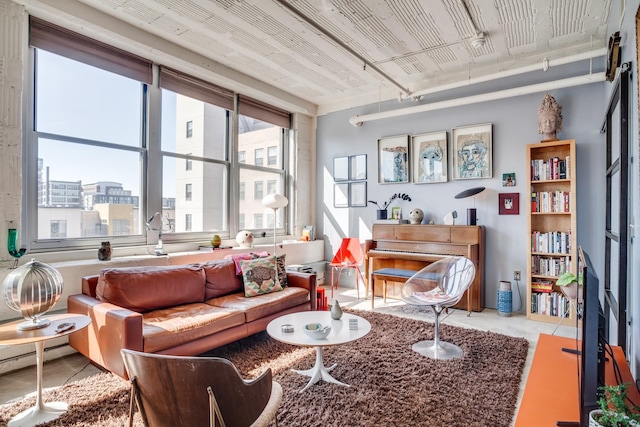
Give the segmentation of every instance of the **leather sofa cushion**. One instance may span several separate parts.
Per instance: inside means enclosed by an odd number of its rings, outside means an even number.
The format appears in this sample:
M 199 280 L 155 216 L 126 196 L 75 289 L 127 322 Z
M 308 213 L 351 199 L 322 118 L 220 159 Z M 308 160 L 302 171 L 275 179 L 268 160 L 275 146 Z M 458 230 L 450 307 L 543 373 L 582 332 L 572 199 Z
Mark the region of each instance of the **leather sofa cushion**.
M 239 292 L 243 289 L 243 284 L 241 276 L 236 275 L 234 260 L 219 260 L 201 264 L 205 274 L 206 279 L 205 288 L 205 300 L 216 297 L 232 293 Z
M 97 299 L 111 303 L 130 310 L 142 313 L 167 307 L 204 301 L 205 291 L 205 273 L 201 267 L 192 265 L 188 266 L 150 266 L 103 269 L 100 273 L 96 290 Z
M 213 306 L 242 311 L 244 313 L 246 322 L 251 322 L 261 318 L 269 316 L 287 309 L 310 301 L 309 291 L 303 288 L 295 287 L 288 287 L 280 291 L 267 294 L 263 294 L 252 298 L 246 298 L 243 293 L 236 293 L 207 300 L 206 303 Z
M 244 323 L 245 315 L 240 311 L 216 307 L 202 303 L 183 305 L 165 309 L 156 310 L 143 314 L 143 352 L 156 352 L 165 349 L 175 347 Z

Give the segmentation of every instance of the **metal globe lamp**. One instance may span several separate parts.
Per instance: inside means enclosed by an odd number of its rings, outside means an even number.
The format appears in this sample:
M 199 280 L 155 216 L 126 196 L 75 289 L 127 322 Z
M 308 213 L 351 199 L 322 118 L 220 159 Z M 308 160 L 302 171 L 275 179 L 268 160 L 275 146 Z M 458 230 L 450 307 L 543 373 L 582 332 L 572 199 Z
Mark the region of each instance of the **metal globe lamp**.
M 11 309 L 20 313 L 26 321 L 18 324 L 17 329 L 22 330 L 28 330 L 46 327 L 50 324 L 50 320 L 41 317 L 57 303 L 63 291 L 63 279 L 58 270 L 51 266 L 32 259 L 32 260 L 8 274 L 3 283 L 3 298 L 6 305 Z

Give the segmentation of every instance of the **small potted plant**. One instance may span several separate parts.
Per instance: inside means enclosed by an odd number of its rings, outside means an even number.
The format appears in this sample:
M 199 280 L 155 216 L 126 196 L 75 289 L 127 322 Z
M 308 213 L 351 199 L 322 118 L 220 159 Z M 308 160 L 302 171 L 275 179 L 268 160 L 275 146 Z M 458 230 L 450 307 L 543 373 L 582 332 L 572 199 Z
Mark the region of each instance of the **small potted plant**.
M 601 387 L 603 394 L 598 401 L 600 409 L 591 411 L 589 415 L 589 427 L 640 427 L 640 406 L 635 405 L 627 399 L 627 389 L 630 383 L 625 383 L 617 385 Z
M 389 200 L 379 205 L 378 202 L 372 200 L 368 200 L 368 202 L 374 204 L 378 207 L 377 214 L 377 219 L 387 219 L 388 215 L 387 214 L 387 210 L 388 208 L 394 200 L 399 199 L 399 200 L 412 201 L 409 195 L 402 193 L 396 193 L 389 198 Z
M 560 287 L 562 291 L 568 298 L 573 299 L 577 298 L 582 299 L 583 290 L 582 288 L 583 282 L 582 273 L 577 276 L 570 272 L 565 272 L 564 274 L 560 275 L 556 281 L 556 285 Z

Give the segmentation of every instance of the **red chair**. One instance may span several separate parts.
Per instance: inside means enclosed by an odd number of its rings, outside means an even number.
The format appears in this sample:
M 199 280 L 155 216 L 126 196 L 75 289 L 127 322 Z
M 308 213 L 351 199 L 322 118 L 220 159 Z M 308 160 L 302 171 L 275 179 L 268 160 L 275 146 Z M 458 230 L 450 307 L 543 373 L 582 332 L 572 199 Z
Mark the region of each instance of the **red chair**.
M 333 299 L 333 289 L 338 287 L 343 269 L 347 269 L 351 268 L 356 270 L 357 274 L 356 281 L 357 296 L 359 300 L 359 278 L 365 286 L 365 292 L 367 289 L 365 279 L 360 267 L 363 263 L 364 259 L 364 253 L 360 242 L 358 238 L 343 238 L 340 247 L 334 256 L 330 264 L 331 268 L 331 296 Z M 338 270 L 337 282 L 334 282 L 334 272 Z

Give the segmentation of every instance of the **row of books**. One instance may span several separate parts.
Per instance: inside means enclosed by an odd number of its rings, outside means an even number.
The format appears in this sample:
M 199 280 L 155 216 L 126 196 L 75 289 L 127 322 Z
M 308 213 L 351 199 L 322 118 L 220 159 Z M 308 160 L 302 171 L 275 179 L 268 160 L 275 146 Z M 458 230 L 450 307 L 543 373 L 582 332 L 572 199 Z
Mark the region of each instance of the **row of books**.
M 562 231 L 544 232 L 534 231 L 531 236 L 531 246 L 532 252 L 566 254 L 570 254 L 572 249 L 571 240 L 571 231 L 567 232 Z
M 549 276 L 554 276 L 556 277 L 561 275 L 568 271 L 571 271 L 571 257 L 567 256 L 563 257 L 546 257 L 538 255 L 532 255 L 532 274 L 535 274 Z
M 568 298 L 562 294 L 555 292 L 545 293 L 547 292 L 532 292 L 531 297 L 531 312 L 544 315 L 553 316 L 560 318 L 565 318 L 569 317 L 570 309 L 570 303 Z
M 563 160 L 558 157 L 554 157 L 547 160 L 537 159 L 531 160 L 531 181 L 566 179 L 570 177 L 570 157 L 566 156 Z
M 563 191 L 557 190 L 556 191 L 544 192 L 531 192 L 531 212 L 564 212 L 566 213 L 571 212 L 570 197 L 571 193 Z

